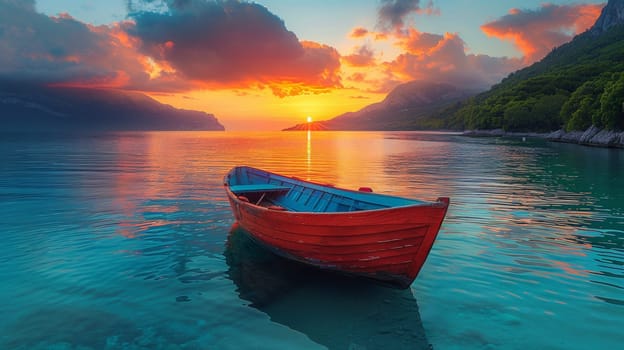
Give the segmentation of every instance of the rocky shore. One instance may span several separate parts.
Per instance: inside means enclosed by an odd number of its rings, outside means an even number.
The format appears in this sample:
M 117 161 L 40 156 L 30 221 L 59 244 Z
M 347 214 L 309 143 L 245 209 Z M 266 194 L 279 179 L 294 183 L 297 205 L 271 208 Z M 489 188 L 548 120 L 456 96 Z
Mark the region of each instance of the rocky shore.
M 571 143 L 599 147 L 624 148 L 624 132 L 610 131 L 591 126 L 590 128 L 584 131 L 576 131 L 566 132 L 563 130 L 559 130 L 549 133 L 534 133 L 512 132 L 507 132 L 501 129 L 487 130 L 475 130 L 465 131 L 462 135 L 473 137 L 531 137 L 544 138 L 550 141 L 555 142 Z
M 560 130 L 551 133 L 546 136 L 546 139 L 550 141 L 557 142 L 574 143 L 584 145 L 602 147 L 609 147 L 624 148 L 624 132 L 619 132 L 600 129 L 592 125 L 590 128 L 584 131 L 575 131 L 567 132 Z

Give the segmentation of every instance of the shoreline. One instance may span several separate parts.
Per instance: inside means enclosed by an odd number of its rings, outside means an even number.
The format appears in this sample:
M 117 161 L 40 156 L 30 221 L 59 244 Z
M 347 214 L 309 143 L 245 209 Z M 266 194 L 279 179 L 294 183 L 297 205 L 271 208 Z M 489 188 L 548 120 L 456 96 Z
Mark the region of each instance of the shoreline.
M 524 137 L 543 138 L 547 138 L 550 133 L 523 132 L 507 132 L 502 129 L 498 129 L 486 130 L 476 129 L 478 130 L 467 130 L 462 133 L 463 136 L 474 137 Z
M 501 129 L 485 130 L 469 130 L 462 133 L 463 136 L 474 137 L 529 137 L 545 139 L 552 142 L 569 143 L 587 146 L 609 148 L 624 148 L 624 132 L 610 131 L 592 126 L 584 131 L 574 131 L 566 132 L 562 129 L 547 133 L 523 132 L 507 132 Z

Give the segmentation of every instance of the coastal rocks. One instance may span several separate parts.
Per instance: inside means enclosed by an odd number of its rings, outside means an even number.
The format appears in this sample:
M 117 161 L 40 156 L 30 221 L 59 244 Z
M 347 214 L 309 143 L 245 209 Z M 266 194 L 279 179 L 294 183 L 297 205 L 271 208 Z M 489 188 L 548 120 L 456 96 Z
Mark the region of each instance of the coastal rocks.
M 558 141 L 569 143 L 580 143 L 580 139 L 581 139 L 584 133 L 585 132 L 579 131 L 570 131 L 572 132 L 563 133 L 560 140 Z M 548 139 L 551 141 L 555 141 L 557 140 L 552 140 Z
M 585 131 L 575 131 L 567 132 L 560 130 L 555 131 L 547 135 L 546 139 L 550 141 L 558 142 L 573 143 L 592 146 L 605 147 L 613 147 L 624 148 L 624 132 L 611 131 L 607 130 L 602 130 L 594 126 L 592 126 Z
M 590 144 L 603 145 L 607 145 L 607 147 L 624 147 L 624 133 L 619 133 L 612 131 L 602 130 L 594 136 L 589 142 Z
M 579 143 L 586 144 L 591 143 L 591 141 L 594 137 L 597 134 L 602 130 L 598 128 L 592 125 L 592 126 L 585 131 L 581 136 L 579 140 Z
M 558 141 L 562 139 L 562 138 L 566 133 L 563 129 L 559 129 L 550 133 L 547 135 L 547 139 L 550 141 Z
M 472 137 L 527 137 L 544 138 L 549 141 L 567 143 L 571 143 L 599 147 L 624 148 L 624 132 L 620 131 L 612 131 L 592 126 L 584 131 L 574 131 L 566 132 L 562 129 L 545 134 L 541 133 L 521 132 L 507 132 L 502 129 L 484 130 L 472 130 L 464 131 L 462 135 Z

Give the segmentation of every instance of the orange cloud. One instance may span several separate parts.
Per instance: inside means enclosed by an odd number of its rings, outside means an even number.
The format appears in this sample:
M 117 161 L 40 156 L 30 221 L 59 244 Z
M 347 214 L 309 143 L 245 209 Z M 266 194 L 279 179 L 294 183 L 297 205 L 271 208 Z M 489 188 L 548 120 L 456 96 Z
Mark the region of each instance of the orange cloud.
M 350 54 L 352 55 L 343 56 L 342 60 L 352 66 L 359 67 L 363 67 L 372 65 L 375 63 L 374 52 L 369 46 L 365 45 L 354 48 L 354 53 Z
M 388 39 L 388 34 L 384 33 L 375 33 L 374 39 L 377 41 L 383 41 Z
M 357 27 L 353 29 L 349 35 L 349 37 L 355 39 L 359 39 L 364 38 L 368 36 L 372 37 L 375 41 L 381 41 L 388 40 L 390 36 L 388 32 L 379 32 L 371 31 L 363 27 Z M 400 33 L 402 31 L 396 31 Z
M 537 10 L 529 10 L 511 9 L 508 14 L 497 20 L 485 24 L 480 27 L 486 35 L 495 37 L 512 42 L 525 57 L 525 63 L 531 63 L 542 58 L 555 47 L 571 40 L 573 36 L 590 28 L 599 16 L 604 4 L 557 5 L 553 4 L 544 4 Z
M 398 45 L 404 50 L 410 53 L 415 54 L 422 54 L 436 47 L 440 41 L 441 41 L 446 37 L 442 35 L 420 32 L 413 28 L 408 28 L 404 33 L 399 35 L 399 41 Z
M 353 29 L 349 36 L 352 38 L 361 38 L 366 36 L 369 32 L 366 28 L 361 27 L 357 27 Z
M 264 84 L 270 88 L 276 96 L 281 97 L 305 94 L 315 94 L 328 92 L 331 88 L 342 87 L 339 69 L 340 67 L 340 55 L 335 49 L 329 46 L 309 41 L 302 41 L 301 44 L 304 49 L 304 54 L 291 62 L 282 62 L 286 65 L 281 69 L 279 73 L 272 76 L 267 76 Z
M 518 59 L 498 58 L 482 55 L 466 54 L 465 42 L 455 33 L 447 33 L 443 36 L 410 30 L 406 35 L 400 38 L 397 45 L 406 51 L 399 55 L 393 61 L 384 63 L 384 67 L 388 77 L 389 82 L 402 82 L 416 80 L 445 82 L 477 90 L 482 90 L 497 82 L 510 72 L 521 67 L 522 62 Z M 386 84 L 386 88 L 392 88 L 391 84 Z
M 356 72 L 356 73 L 351 74 L 347 79 L 354 82 L 364 82 L 366 79 L 366 74 L 360 72 Z

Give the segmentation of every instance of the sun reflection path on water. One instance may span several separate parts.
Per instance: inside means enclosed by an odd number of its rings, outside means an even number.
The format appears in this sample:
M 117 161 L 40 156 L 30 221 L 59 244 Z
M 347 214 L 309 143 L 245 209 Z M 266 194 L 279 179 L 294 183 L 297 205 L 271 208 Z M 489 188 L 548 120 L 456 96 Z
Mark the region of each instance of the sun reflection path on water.
M 311 161 L 312 150 L 311 143 L 311 130 L 307 130 L 307 142 L 306 146 L 307 162 L 307 175 L 306 179 L 311 181 L 310 175 L 312 162 Z

